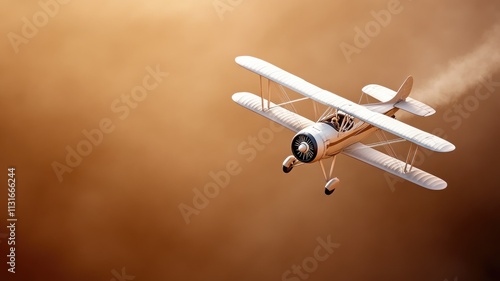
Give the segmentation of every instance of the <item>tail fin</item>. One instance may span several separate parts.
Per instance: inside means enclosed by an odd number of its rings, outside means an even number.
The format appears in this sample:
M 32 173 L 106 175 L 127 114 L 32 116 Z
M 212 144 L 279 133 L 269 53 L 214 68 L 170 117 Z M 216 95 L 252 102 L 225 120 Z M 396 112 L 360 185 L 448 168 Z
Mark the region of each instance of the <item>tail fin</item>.
M 412 89 L 413 83 L 413 77 L 409 75 L 400 87 L 396 94 L 389 102 L 392 103 L 396 103 L 401 101 L 405 101 L 406 99 L 409 95 Z
M 408 97 L 411 91 L 413 84 L 413 80 L 412 76 L 408 76 L 397 92 L 395 96 L 388 102 L 394 103 L 394 107 L 401 109 L 413 114 L 420 116 L 429 116 L 437 112 L 433 108 L 423 103 L 412 98 Z

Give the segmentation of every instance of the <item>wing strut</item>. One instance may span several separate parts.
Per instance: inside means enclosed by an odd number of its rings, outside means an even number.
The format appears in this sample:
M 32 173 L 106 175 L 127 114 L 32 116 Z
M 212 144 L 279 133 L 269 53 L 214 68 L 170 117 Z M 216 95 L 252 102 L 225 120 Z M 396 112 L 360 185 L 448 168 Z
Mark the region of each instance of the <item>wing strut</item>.
M 403 169 L 404 173 L 406 173 L 411 172 L 416 156 L 418 149 L 418 145 L 415 145 L 415 149 L 413 153 L 413 157 L 412 158 L 411 163 L 409 163 L 410 153 L 411 155 L 412 148 L 414 144 L 410 142 L 410 146 L 405 163 L 404 170 Z M 408 164 L 410 164 L 409 167 L 409 169 L 406 168 L 408 168 Z
M 295 106 L 293 104 L 301 101 L 308 100 L 311 98 L 305 97 L 292 100 L 288 94 L 285 89 L 281 84 L 275 83 L 261 75 L 259 75 L 260 93 L 261 101 L 261 105 L 262 111 L 264 111 L 272 109 L 271 104 L 272 89 L 274 84 L 278 89 L 278 97 L 281 102 L 273 106 L 285 106 L 289 105 L 292 112 L 297 113 Z M 265 82 L 264 79 L 267 80 L 267 87 L 263 87 Z M 267 99 L 263 97 L 267 94 Z M 314 107 L 316 105 L 313 101 Z M 316 106 L 315 109 L 316 112 Z
M 264 104 L 263 89 L 262 76 L 259 76 L 260 80 L 259 78 L 260 84 L 260 91 L 261 101 L 262 105 L 261 106 L 263 112 L 265 109 Z
M 384 142 L 388 145 L 383 147 L 385 148 L 385 149 L 387 153 L 388 154 L 396 159 L 399 158 L 391 144 L 391 143 L 388 139 L 383 130 L 378 130 L 376 133 L 377 137 L 382 141 L 380 142 Z M 403 166 L 401 164 L 401 169 L 404 170 Z
M 404 174 L 412 171 L 418 150 L 419 146 L 415 144 L 411 141 L 408 153 L 406 158 L 404 167 L 401 167 Z M 394 149 L 391 144 L 396 142 L 405 141 L 404 139 L 388 140 L 386 136 L 383 131 L 377 131 L 377 137 L 378 135 L 379 139 L 381 138 L 385 139 L 379 143 L 382 145 L 388 145 L 383 147 L 387 148 L 386 149 L 389 155 L 393 157 L 398 158 L 396 153 Z M 377 143 L 373 145 L 368 145 L 368 147 L 372 147 L 380 145 Z M 412 151 L 414 146 L 415 146 L 414 151 Z M 411 158 L 411 163 L 410 160 L 410 156 Z

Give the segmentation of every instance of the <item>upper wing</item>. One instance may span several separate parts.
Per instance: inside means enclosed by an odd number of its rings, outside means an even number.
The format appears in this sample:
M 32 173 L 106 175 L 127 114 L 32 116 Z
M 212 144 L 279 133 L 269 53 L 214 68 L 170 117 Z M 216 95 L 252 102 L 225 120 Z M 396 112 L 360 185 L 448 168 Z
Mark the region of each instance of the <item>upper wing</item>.
M 454 150 L 455 146 L 449 142 L 443 139 L 413 127 L 384 115 L 370 110 L 366 108 L 318 87 L 265 61 L 252 57 L 246 56 L 236 57 L 236 62 L 247 69 L 256 73 L 270 80 L 285 86 L 301 94 L 327 106 L 333 107 L 361 120 L 395 135 L 408 140 L 428 149 L 439 152 L 448 152 Z
M 410 172 L 403 172 L 402 166 L 404 168 L 405 163 L 397 159 L 364 145 L 360 143 L 356 143 L 343 150 L 342 153 L 356 159 L 388 172 L 394 175 L 431 190 L 440 190 L 446 188 L 447 183 L 441 179 L 420 169 L 413 167 Z
M 290 111 L 271 102 L 269 105 L 270 109 L 262 110 L 262 105 L 263 103 L 267 105 L 268 101 L 267 100 L 248 92 L 242 92 L 236 93 L 232 96 L 233 101 L 244 107 L 253 111 L 285 127 L 295 132 L 302 130 L 304 128 L 314 124 L 314 122 L 302 116 Z

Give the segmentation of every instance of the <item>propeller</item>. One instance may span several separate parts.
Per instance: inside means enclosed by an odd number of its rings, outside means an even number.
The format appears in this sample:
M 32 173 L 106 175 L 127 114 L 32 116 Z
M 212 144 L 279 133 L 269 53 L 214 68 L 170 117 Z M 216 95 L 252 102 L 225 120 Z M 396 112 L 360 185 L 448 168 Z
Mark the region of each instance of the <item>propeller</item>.
M 316 142 L 312 135 L 307 133 L 303 133 L 295 136 L 292 142 L 291 148 L 294 156 L 300 161 L 306 163 L 310 162 L 314 160 L 316 156 L 318 151 L 318 147 Z

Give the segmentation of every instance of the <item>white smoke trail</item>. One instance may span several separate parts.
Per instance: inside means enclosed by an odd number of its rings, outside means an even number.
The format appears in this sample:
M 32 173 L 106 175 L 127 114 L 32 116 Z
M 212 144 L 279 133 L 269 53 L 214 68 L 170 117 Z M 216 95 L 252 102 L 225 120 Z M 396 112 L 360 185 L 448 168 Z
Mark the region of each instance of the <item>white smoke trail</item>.
M 461 57 L 452 60 L 444 71 L 436 76 L 421 88 L 416 90 L 412 96 L 432 106 L 440 106 L 445 105 L 465 94 L 469 88 L 477 84 L 489 75 L 493 74 L 496 70 L 500 68 L 500 24 L 496 24 L 488 31 L 484 35 L 484 42 L 471 52 Z

